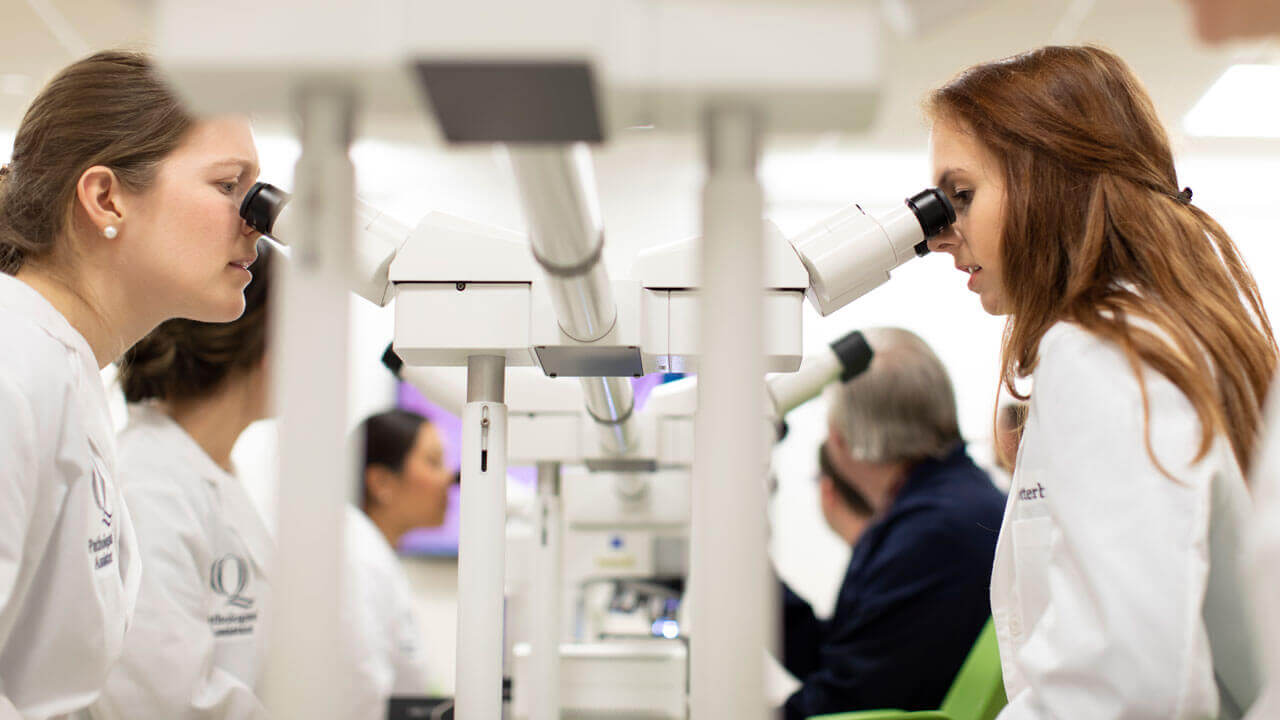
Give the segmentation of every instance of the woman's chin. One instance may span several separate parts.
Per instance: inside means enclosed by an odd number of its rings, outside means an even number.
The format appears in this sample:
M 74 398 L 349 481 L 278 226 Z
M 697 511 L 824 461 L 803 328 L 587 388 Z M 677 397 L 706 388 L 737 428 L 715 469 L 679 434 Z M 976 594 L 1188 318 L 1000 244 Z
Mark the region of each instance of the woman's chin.
M 191 319 L 203 322 L 216 323 L 222 323 L 231 322 L 240 318 L 245 309 L 245 303 L 243 292 L 238 292 L 227 297 L 220 298 L 216 301 L 208 303 L 205 307 L 201 308 L 199 314 L 193 313 Z
M 980 294 L 980 301 L 985 312 L 995 316 L 1001 316 L 1009 314 L 1007 306 L 1002 297 L 987 293 Z

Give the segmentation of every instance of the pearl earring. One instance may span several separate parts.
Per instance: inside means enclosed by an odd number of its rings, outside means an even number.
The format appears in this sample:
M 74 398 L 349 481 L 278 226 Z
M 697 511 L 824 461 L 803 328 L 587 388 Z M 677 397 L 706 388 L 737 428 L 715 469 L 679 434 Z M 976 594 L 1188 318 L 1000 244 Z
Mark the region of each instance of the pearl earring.
M 103 234 L 106 239 L 110 240 L 115 239 L 118 235 L 118 231 L 116 227 L 112 225 L 107 225 L 103 230 Z

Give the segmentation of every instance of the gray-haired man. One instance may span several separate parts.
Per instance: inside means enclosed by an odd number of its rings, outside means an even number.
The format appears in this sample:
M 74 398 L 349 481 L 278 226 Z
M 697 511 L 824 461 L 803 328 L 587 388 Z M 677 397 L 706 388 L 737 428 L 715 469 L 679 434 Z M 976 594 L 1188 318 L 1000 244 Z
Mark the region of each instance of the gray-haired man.
M 952 384 L 936 355 L 920 338 L 903 329 L 883 328 L 863 331 L 876 355 L 866 373 L 828 389 L 829 433 L 826 444 L 834 481 L 850 484 L 865 498 L 873 513 L 870 526 L 857 539 L 832 619 L 818 621 L 809 605 L 784 586 L 784 664 L 803 684 L 785 703 L 786 720 L 797 720 L 818 714 L 871 708 L 936 709 L 990 613 L 988 598 L 991 564 L 1006 499 L 967 455 L 959 433 Z

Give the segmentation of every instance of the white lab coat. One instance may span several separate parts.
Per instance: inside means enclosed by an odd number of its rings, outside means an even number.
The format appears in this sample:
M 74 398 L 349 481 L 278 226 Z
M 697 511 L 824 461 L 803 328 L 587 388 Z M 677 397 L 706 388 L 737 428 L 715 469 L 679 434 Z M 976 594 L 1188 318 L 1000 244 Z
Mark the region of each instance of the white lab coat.
M 1259 669 L 1242 568 L 1244 538 L 1250 518 L 1250 498 L 1228 443 L 1220 437 L 1204 460 L 1192 465 L 1201 429 L 1189 401 L 1168 381 L 1149 369 L 1144 372 L 1150 404 L 1151 446 L 1176 481 L 1162 475 L 1152 462 L 1144 444 L 1142 402 L 1136 377 L 1119 349 L 1071 324 L 1051 327 L 1041 342 L 1029 413 L 995 557 L 991 601 L 1009 703 L 1000 720 L 1061 718 L 1178 720 L 1185 718 L 1239 718 L 1258 695 Z
M 1272 382 L 1264 425 L 1252 474 L 1251 486 L 1255 503 L 1255 521 L 1252 526 L 1250 571 L 1255 581 L 1255 607 L 1266 669 L 1264 695 L 1250 712 L 1249 720 L 1273 720 L 1280 717 L 1280 377 Z
M 65 717 L 86 707 L 96 698 L 122 647 L 138 589 L 140 567 L 130 515 L 116 487 L 114 432 L 97 361 L 84 338 L 37 292 L 12 276 L 0 272 L 0 719 Z
M 108 720 L 154 717 L 175 720 L 265 718 L 267 712 L 255 691 L 265 662 L 271 592 L 268 570 L 274 550 L 273 540 L 239 480 L 218 466 L 178 424 L 150 404 L 130 405 L 130 422 L 119 438 L 119 474 L 122 491 L 133 513 L 146 570 L 137 604 L 138 623 L 128 633 L 123 654 L 92 711 L 93 717 Z
M 351 689 L 341 717 L 353 720 L 380 720 L 386 717 L 388 699 L 394 696 L 421 696 L 427 694 L 427 671 L 420 633 L 413 611 L 413 598 L 408 579 L 398 557 L 379 529 L 358 508 L 348 507 L 346 521 L 346 541 L 348 572 L 347 601 L 343 611 L 347 620 L 350 661 L 354 669 Z

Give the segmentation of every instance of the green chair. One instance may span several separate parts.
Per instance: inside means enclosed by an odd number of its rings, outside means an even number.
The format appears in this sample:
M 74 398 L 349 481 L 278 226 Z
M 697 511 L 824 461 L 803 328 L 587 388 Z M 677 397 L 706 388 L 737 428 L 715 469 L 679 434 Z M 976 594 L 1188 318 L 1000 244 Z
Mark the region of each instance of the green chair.
M 995 632 L 992 622 L 988 620 L 943 700 L 941 709 L 934 711 L 871 710 L 813 716 L 808 720 L 992 720 L 1006 704 Z

